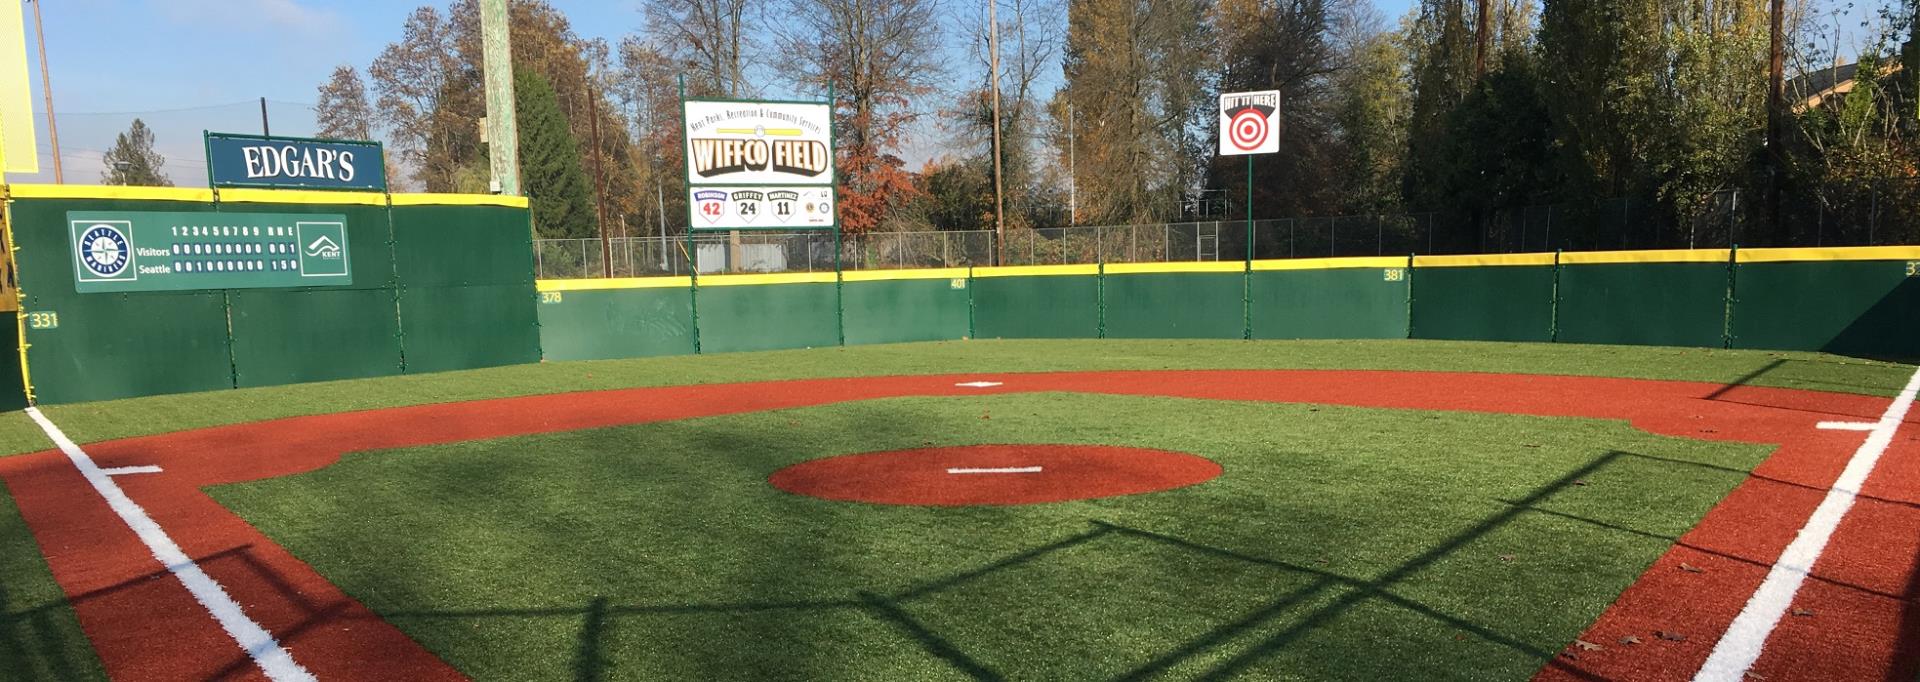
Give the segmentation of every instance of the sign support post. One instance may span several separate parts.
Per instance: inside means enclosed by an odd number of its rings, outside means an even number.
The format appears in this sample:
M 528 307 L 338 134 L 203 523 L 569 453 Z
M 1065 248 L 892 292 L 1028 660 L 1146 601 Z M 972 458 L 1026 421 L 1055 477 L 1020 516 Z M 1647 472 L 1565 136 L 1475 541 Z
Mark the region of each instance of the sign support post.
M 1255 155 L 1278 153 L 1280 93 L 1274 90 L 1221 94 L 1219 102 L 1219 153 L 1223 156 L 1246 156 L 1246 183 L 1245 232 L 1243 280 L 1243 339 L 1253 339 L 1251 284 L 1253 269 L 1255 231 L 1253 199 Z

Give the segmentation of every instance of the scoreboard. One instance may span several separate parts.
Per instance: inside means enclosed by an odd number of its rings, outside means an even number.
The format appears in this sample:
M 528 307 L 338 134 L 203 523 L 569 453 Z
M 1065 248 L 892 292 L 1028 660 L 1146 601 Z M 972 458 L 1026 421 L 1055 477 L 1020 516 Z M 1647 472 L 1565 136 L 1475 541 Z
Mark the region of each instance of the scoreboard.
M 68 212 L 67 217 L 77 292 L 83 293 L 332 286 L 352 285 L 351 258 L 345 216 L 333 214 L 201 213 L 184 212 Z

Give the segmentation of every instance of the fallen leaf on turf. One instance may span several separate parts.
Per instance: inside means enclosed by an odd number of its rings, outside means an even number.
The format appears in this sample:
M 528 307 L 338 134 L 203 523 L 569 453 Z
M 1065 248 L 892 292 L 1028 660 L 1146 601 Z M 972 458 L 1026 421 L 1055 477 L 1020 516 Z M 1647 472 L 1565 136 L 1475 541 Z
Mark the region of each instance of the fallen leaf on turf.
M 1570 660 L 1579 660 L 1579 656 L 1574 652 L 1570 650 L 1564 651 L 1559 655 Z
M 1795 607 L 1791 611 L 1792 616 L 1809 617 L 1815 615 L 1814 610 L 1799 607 Z
M 1515 560 L 1515 555 L 1509 554 L 1502 554 L 1504 555 L 1499 555 L 1499 559 L 1506 562 L 1510 562 Z
M 1655 635 L 1659 638 L 1668 641 L 1683 642 L 1688 639 L 1685 635 L 1677 633 L 1665 631 L 1656 631 Z
M 1682 563 L 1678 566 L 1681 570 L 1692 573 L 1704 573 L 1705 569 L 1686 563 Z
M 1539 448 L 1543 446 L 1537 444 L 1523 444 L 1523 447 L 1530 448 Z
M 1604 646 L 1583 640 L 1576 639 L 1573 644 L 1579 648 L 1586 651 L 1594 651 L 1603 650 Z
M 1629 635 L 1620 639 L 1619 643 L 1623 645 L 1636 645 L 1642 643 L 1642 640 L 1636 636 Z
M 1578 486 L 1587 486 L 1588 482 L 1583 479 L 1573 481 L 1573 485 Z
M 1759 674 L 1749 671 L 1744 674 L 1746 678 L 1756 680 L 1766 680 L 1767 678 Z

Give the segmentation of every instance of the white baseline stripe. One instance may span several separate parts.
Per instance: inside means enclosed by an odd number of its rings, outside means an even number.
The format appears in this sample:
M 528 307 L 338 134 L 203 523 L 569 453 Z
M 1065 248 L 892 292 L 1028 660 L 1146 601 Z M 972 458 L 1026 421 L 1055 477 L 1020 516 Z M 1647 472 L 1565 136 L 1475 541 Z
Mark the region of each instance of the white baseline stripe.
M 948 468 L 946 473 L 953 474 L 1011 474 L 1042 473 L 1043 467 L 1037 466 L 1029 467 L 991 468 Z
M 1920 391 L 1920 370 L 1917 370 L 1871 430 L 1819 506 L 1773 566 L 1766 578 L 1730 626 L 1694 678 L 1695 682 L 1741 682 L 1757 658 L 1780 619 L 1790 607 L 1794 598 L 1880 458 L 1888 448 Z
M 107 470 L 103 470 L 75 443 L 66 436 L 36 408 L 30 407 L 25 411 L 47 434 L 120 518 L 134 531 L 156 560 L 175 576 L 270 679 L 278 681 L 314 681 L 315 676 L 297 663 L 269 632 L 245 615 L 240 605 L 214 580 L 183 552 L 158 524 L 113 481 Z
M 1878 422 L 1848 422 L 1824 421 L 1817 424 L 1816 428 L 1822 430 L 1861 431 L 1872 431 L 1880 426 Z

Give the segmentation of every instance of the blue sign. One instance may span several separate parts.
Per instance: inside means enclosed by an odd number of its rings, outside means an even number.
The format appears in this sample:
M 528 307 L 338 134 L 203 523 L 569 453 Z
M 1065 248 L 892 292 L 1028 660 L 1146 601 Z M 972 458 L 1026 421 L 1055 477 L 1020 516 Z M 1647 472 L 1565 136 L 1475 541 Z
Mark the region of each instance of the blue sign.
M 385 191 L 387 184 L 383 147 L 377 142 L 340 141 L 225 134 L 208 132 L 206 138 L 210 185 L 214 187 L 242 187 Z

